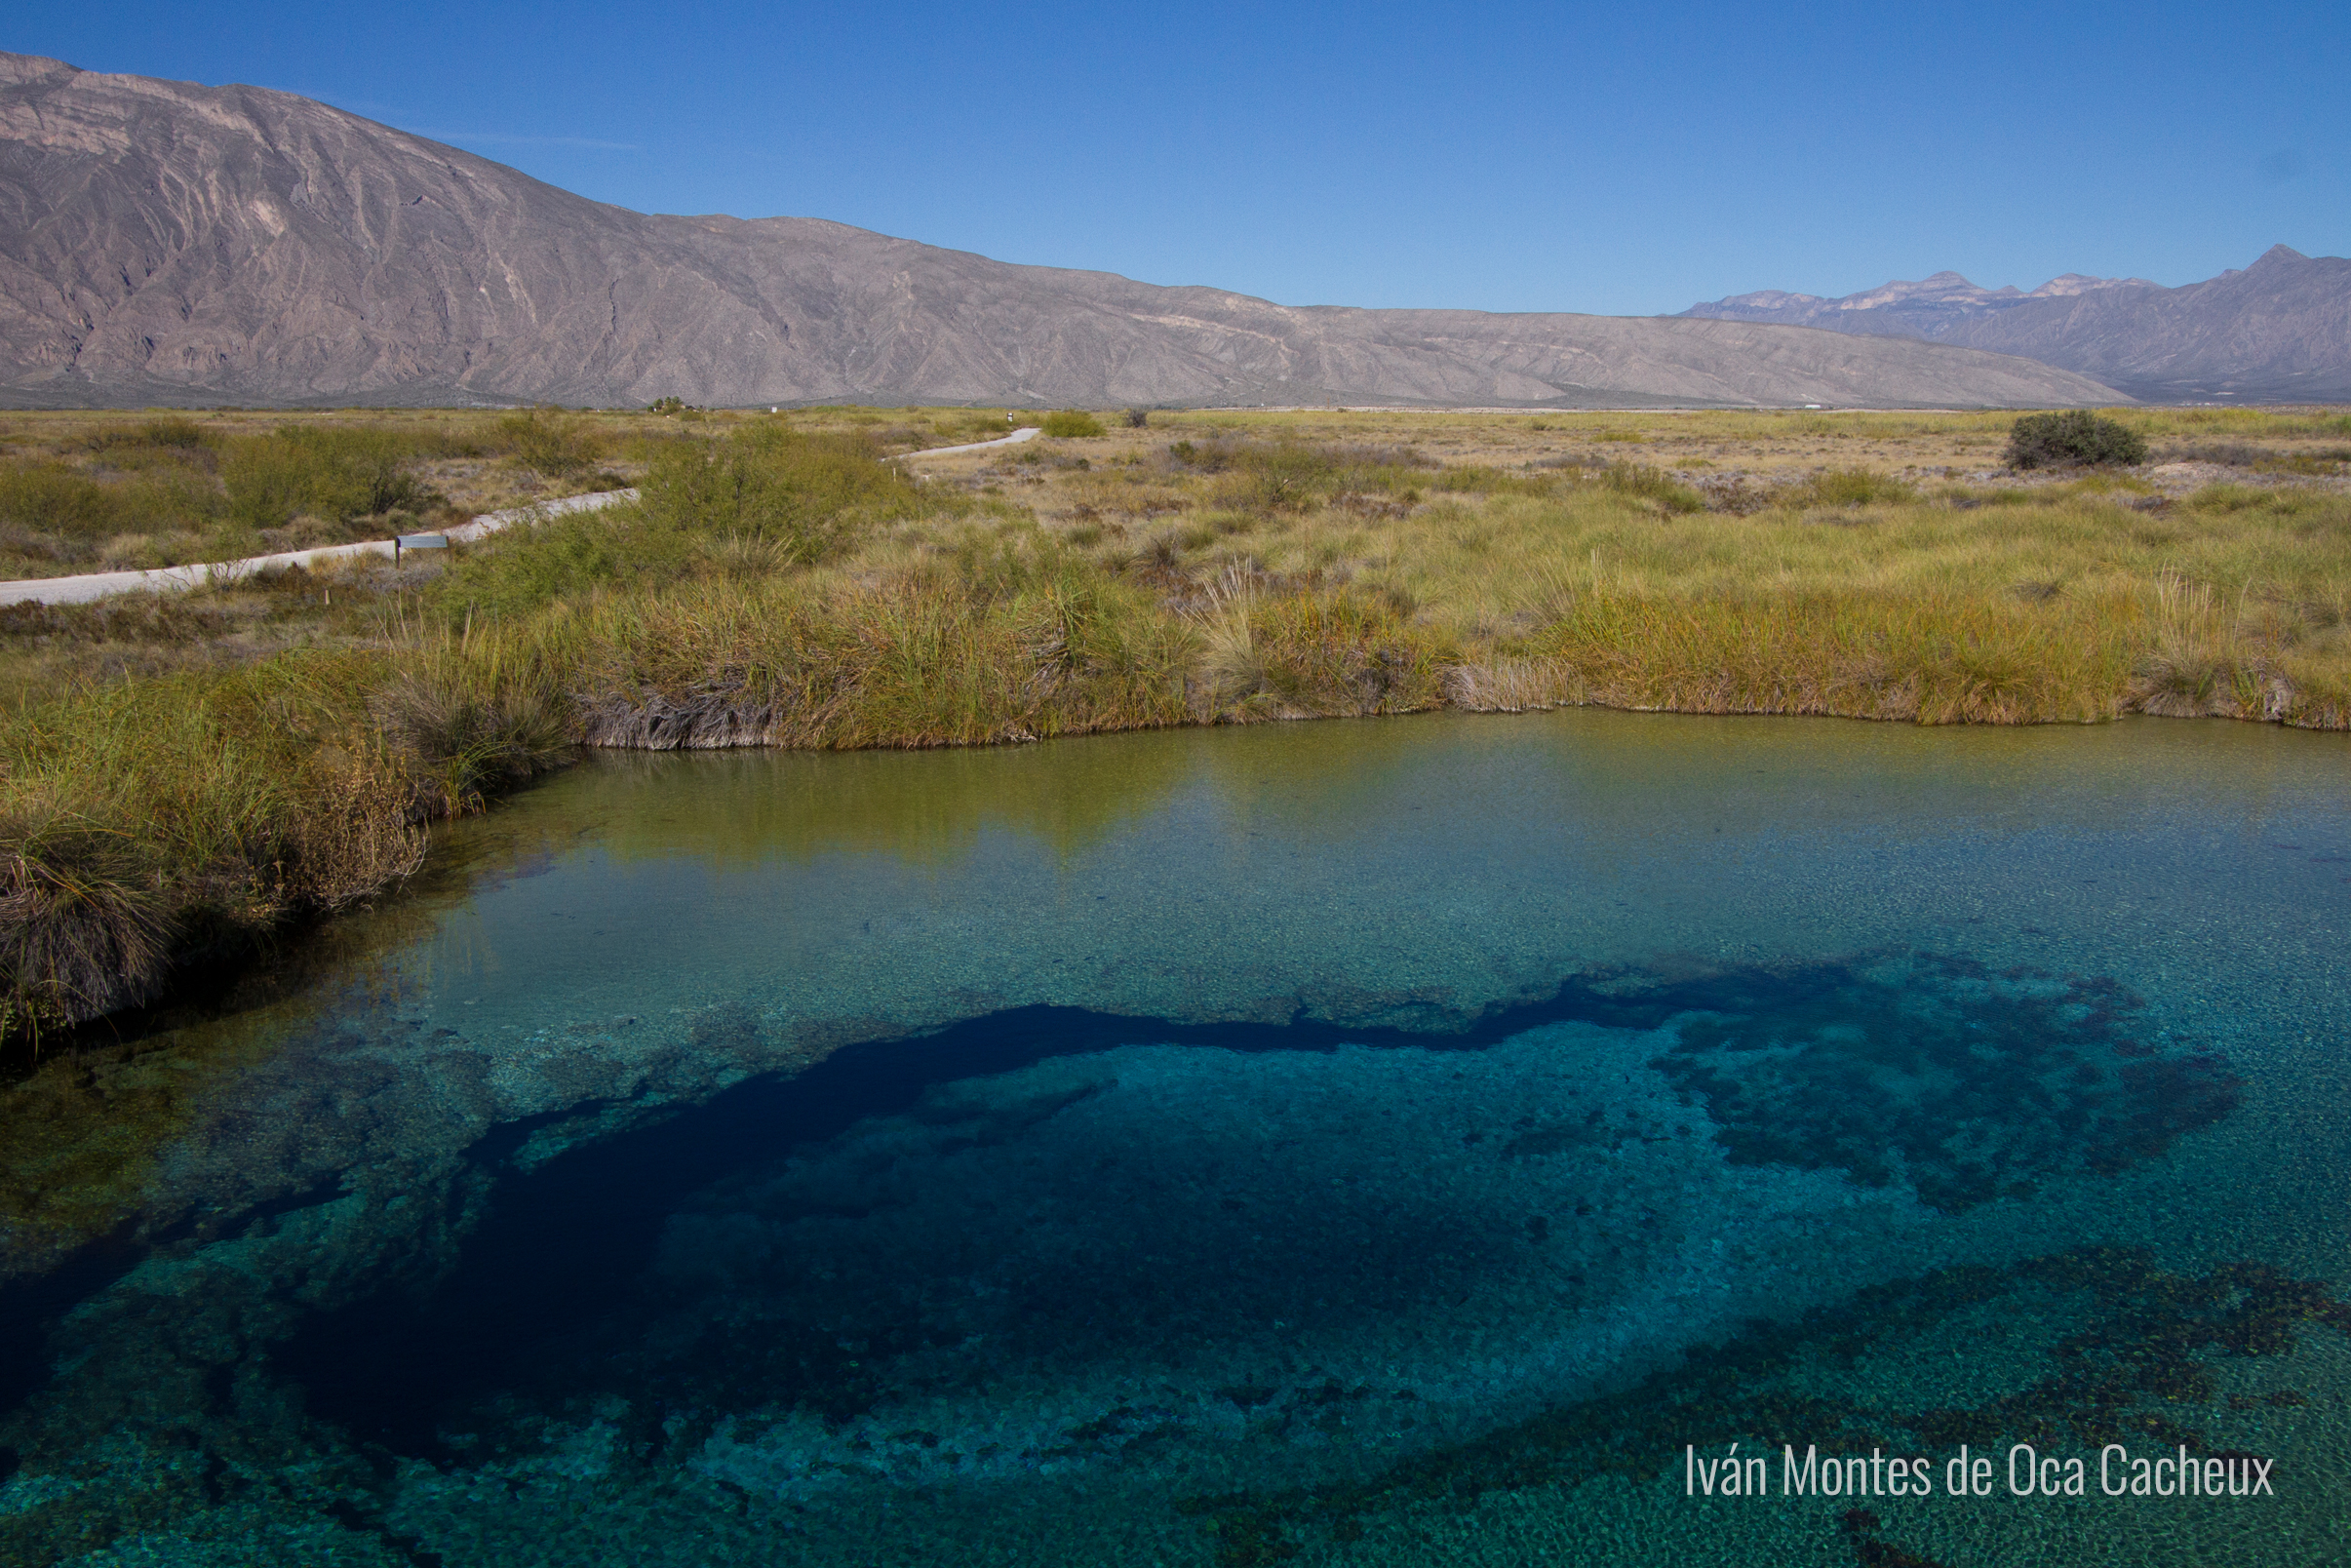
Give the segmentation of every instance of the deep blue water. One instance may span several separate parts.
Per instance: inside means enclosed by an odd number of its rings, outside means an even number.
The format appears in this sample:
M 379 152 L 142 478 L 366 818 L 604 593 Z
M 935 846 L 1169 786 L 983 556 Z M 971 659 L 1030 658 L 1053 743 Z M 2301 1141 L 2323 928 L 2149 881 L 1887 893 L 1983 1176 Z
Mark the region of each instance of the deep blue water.
M 2343 738 L 2193 722 L 2011 732 L 1569 713 L 1265 726 L 930 755 L 600 758 L 458 831 L 411 895 L 326 933 L 261 978 L 21 1070 L 10 1096 L 0 1561 L 214 1563 L 2334 1563 L 2351 1529 L 2351 1132 L 2343 1023 L 2351 834 Z M 1926 1458 L 1939 1495 L 1783 1494 L 1783 1451 Z M 2133 1497 L 2130 1463 L 2164 1455 L 2269 1477 L 2254 1497 Z M 2086 1466 L 2082 1495 L 2015 1496 L 2005 1467 L 2015 1447 Z M 1768 1495 L 1690 1495 L 1732 1445 L 1767 1457 Z M 1940 1493 L 1960 1445 L 1996 1462 L 1992 1496 Z

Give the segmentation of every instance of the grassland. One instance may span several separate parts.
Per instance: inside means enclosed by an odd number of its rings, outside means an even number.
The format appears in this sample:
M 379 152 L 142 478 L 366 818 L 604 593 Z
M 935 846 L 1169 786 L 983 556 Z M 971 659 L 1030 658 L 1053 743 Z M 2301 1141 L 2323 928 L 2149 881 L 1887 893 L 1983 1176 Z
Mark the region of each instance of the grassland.
M 644 501 L 508 533 L 442 561 L 283 575 L 182 596 L 0 611 L 0 1031 L 52 1027 L 143 1000 L 193 959 L 227 958 L 283 920 L 367 898 L 419 862 L 428 824 L 560 763 L 571 746 L 935 746 L 1169 725 L 1586 703 L 1668 711 L 1822 714 L 1929 723 L 2095 722 L 2132 711 L 2351 728 L 2351 420 L 2337 411 L 2126 411 L 2155 452 L 2142 470 L 2010 474 L 1997 465 L 2009 419 L 1979 413 L 1164 413 L 983 453 L 920 455 L 1009 428 L 1004 410 L 816 410 L 780 414 L 618 414 L 15 416 L 0 426 L 0 527 L 17 565 L 151 564 L 152 553 L 341 533 L 629 480 Z

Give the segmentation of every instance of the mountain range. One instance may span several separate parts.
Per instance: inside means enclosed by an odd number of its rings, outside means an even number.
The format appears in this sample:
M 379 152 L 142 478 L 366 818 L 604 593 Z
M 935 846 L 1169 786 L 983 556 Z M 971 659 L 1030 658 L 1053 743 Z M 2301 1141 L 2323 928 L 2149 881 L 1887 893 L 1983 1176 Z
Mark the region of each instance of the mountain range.
M 2171 289 L 2143 280 L 2064 275 L 2032 291 L 1981 289 L 1950 270 L 1836 298 L 1766 290 L 1695 305 L 1678 317 L 1810 326 L 1858 334 L 1910 337 L 2027 357 L 2086 375 L 2145 401 L 2351 401 L 2351 258 L 2306 255 L 2280 244 L 2246 267 L 2195 284 Z
M 1153 286 L 1106 273 L 1013 265 L 814 218 L 651 216 L 582 198 L 479 157 L 286 93 L 95 73 L 42 58 L 0 54 L 0 403 L 27 406 L 455 404 L 641 405 L 668 395 L 710 406 L 835 402 L 1117 406 L 1352 403 L 1551 408 L 1676 405 L 2083 406 L 2118 400 L 2097 380 L 2005 352 L 1762 321 L 1285 306 L 1215 288 Z

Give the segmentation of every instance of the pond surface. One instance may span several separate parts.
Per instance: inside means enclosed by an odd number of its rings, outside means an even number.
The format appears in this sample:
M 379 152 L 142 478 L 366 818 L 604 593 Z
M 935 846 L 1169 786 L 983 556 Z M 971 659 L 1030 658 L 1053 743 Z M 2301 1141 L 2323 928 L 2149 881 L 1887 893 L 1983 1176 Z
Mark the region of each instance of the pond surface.
M 1202 729 L 958 753 L 601 757 L 455 832 L 410 897 L 333 928 L 213 1005 L 18 1069 L 0 1133 L 0 1561 L 211 1564 L 2088 1564 L 2338 1562 L 2351 1529 L 2351 1071 L 2344 1050 L 2351 838 L 2344 739 L 2202 722 L 2002 731 L 1578 713 Z

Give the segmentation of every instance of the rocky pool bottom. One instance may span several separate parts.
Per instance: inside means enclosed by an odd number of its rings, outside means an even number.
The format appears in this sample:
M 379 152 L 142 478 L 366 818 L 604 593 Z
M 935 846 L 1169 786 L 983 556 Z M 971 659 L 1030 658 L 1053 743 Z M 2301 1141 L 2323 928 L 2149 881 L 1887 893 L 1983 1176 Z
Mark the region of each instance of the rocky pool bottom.
M 927 1563 L 2325 1561 L 2343 1540 L 2351 1299 L 2309 1263 L 2341 1223 L 2305 1237 L 2249 1172 L 2264 1095 L 2205 1037 L 2177 1038 L 2114 982 L 1925 954 L 1672 978 L 1627 969 L 1580 976 L 1451 1037 L 1320 1025 L 1184 1025 L 1043 1008 L 842 1052 L 799 1076 L 750 1078 L 702 1105 L 528 1164 L 497 1139 L 448 1184 L 429 1259 L 371 1258 L 381 1284 L 316 1311 L 273 1286 L 285 1254 L 372 1241 L 364 1197 L 319 1196 L 178 1257 L 151 1256 L 59 1328 L 59 1376 L 0 1427 L 17 1470 L 0 1494 L 0 1551 L 28 1563 Z M 1785 1492 L 1783 1444 L 1834 1456 L 1995 1457 L 1992 1497 Z M 2101 1495 L 2097 1456 L 2111 1443 L 2128 1455 L 2265 1460 L 2274 1495 L 2193 1502 Z M 2005 1468 L 2013 1444 L 2090 1465 L 2084 1496 L 2015 1497 Z M 1698 1465 L 1768 1455 L 1766 1494 L 1691 1495 Z
M 2338 1017 L 2348 831 L 2331 752 L 2108 753 L 2103 734 L 1927 755 L 1942 738 L 1784 725 L 1664 730 L 1576 724 L 1364 729 L 1349 767 L 1279 798 L 1278 745 L 1324 759 L 1341 740 L 1179 736 L 1068 754 L 1125 780 L 1118 808 L 1078 824 L 1050 789 L 1021 833 L 939 825 L 950 773 L 993 811 L 1041 756 L 688 764 L 568 780 L 505 818 L 548 831 L 451 896 L 387 914 L 383 949 L 274 1001 L 30 1077 L 13 1100 L 0 1354 L 0 1562 L 108 1564 L 806 1564 L 2327 1563 L 2351 1536 L 2351 1082 Z M 2010 1489 L 2017 1444 L 2053 1479 L 2056 1496 Z M 700 876 L 671 846 L 706 830 L 725 856 Z M 1890 1488 L 1888 1460 L 1917 1458 L 1935 1489 Z M 774 811 L 780 778 L 842 792 Z M 1241 758 L 1204 786 L 1166 761 Z M 1823 1466 L 1787 1496 L 1782 1445 Z M 877 783 L 906 790 L 877 829 Z

